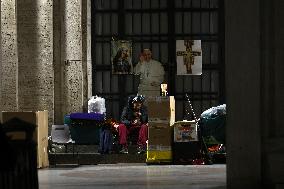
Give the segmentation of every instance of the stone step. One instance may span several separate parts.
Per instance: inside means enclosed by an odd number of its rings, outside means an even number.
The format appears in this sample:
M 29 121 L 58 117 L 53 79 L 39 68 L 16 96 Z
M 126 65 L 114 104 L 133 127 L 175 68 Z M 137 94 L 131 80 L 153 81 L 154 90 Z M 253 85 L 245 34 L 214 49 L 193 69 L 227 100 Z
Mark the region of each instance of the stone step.
M 61 165 L 66 164 L 89 165 L 106 164 L 127 163 L 145 163 L 146 159 L 146 154 L 109 154 L 89 153 L 60 153 L 50 153 L 49 156 L 50 166 Z

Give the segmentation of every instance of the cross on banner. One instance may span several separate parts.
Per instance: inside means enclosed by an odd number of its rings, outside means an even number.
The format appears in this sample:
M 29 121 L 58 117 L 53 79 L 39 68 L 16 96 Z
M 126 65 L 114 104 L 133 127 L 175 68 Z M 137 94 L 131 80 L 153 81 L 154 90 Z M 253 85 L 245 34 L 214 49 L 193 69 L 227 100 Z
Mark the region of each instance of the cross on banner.
M 192 50 L 192 46 L 194 45 L 194 41 L 192 40 L 184 40 L 184 44 L 186 48 L 186 51 L 177 51 L 176 55 L 179 56 L 183 56 L 183 61 L 185 66 L 186 65 L 187 74 L 192 74 L 192 65 L 194 65 L 195 61 L 194 62 L 195 56 L 201 56 L 201 52 L 195 51 Z

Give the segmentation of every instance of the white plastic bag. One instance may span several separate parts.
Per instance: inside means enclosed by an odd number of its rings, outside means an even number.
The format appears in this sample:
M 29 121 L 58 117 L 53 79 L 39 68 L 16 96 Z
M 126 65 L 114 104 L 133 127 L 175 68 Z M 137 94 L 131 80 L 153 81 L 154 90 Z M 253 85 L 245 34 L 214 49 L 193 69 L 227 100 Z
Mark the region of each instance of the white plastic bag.
M 88 113 L 96 113 L 105 114 L 106 112 L 105 103 L 105 99 L 97 96 L 92 96 L 88 102 Z

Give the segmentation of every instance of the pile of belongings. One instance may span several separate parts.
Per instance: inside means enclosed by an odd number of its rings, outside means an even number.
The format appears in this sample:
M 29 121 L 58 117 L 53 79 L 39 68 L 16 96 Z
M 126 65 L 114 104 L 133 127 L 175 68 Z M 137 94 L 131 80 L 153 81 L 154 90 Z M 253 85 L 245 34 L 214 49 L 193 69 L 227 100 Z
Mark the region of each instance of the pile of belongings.
M 222 163 L 225 161 L 226 151 L 225 147 L 226 143 L 225 137 L 226 117 L 226 104 L 224 104 L 219 106 L 213 107 L 207 110 L 202 113 L 199 122 L 199 126 L 201 134 L 202 137 L 207 148 L 209 155 L 213 162 L 218 162 Z

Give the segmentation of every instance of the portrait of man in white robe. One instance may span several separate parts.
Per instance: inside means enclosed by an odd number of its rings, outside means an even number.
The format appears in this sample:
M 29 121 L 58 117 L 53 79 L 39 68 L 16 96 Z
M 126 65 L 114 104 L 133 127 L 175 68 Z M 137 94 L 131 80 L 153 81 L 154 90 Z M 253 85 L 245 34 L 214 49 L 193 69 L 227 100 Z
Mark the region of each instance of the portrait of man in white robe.
M 134 68 L 134 74 L 138 75 L 140 76 L 140 80 L 138 88 L 138 94 L 146 96 L 160 96 L 160 85 L 164 80 L 164 75 L 165 73 L 163 65 L 158 61 L 152 59 L 152 53 L 150 49 L 144 49 L 142 53 L 140 54 L 139 61 L 135 67 Z

